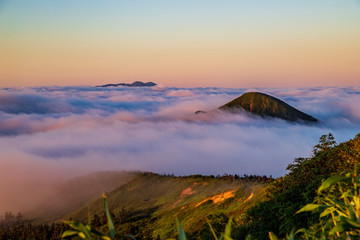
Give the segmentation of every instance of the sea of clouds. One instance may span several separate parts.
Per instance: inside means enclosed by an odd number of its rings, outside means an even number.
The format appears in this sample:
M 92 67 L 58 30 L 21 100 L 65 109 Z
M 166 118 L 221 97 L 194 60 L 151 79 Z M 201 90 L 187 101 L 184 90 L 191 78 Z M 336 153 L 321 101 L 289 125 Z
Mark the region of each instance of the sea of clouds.
M 6 88 L 0 89 L 0 192 L 4 197 L 0 203 L 3 209 L 13 208 L 18 203 L 24 202 L 19 195 L 43 193 L 47 187 L 72 177 L 94 171 L 113 170 L 136 170 L 179 175 L 202 174 L 256 174 L 278 176 L 286 175 L 286 166 L 297 157 L 309 157 L 313 148 L 321 135 L 332 132 L 338 142 L 349 140 L 360 132 L 360 87 L 338 88 L 322 88 L 281 89 L 268 88 L 246 89 L 210 88 L 169 88 L 159 85 L 151 88 L 112 87 L 108 88 L 86 87 L 60 87 Z M 220 106 L 248 91 L 260 91 L 279 98 L 298 109 L 321 120 L 321 124 L 313 125 L 294 124 L 278 119 L 263 119 L 245 114 L 230 114 L 215 110 Z M 198 110 L 205 110 L 208 114 L 193 114 Z M 31 205 L 31 200 L 27 200 L 27 204 Z

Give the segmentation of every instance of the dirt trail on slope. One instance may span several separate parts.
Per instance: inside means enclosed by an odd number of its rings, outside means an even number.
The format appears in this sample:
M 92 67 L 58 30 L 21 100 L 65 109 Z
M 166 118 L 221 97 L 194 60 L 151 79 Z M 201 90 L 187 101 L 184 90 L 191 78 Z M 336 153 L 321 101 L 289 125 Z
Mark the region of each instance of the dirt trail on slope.
M 185 197 L 189 195 L 191 195 L 195 193 L 196 191 L 191 188 L 192 187 L 187 187 L 189 188 L 184 189 L 180 195 L 180 199 L 179 199 L 173 204 L 171 206 L 172 209 L 176 207 L 179 202 Z M 196 185 L 196 184 L 197 183 L 193 184 Z
M 244 200 L 243 204 L 244 203 L 246 203 L 248 201 L 254 196 L 253 191 L 248 198 Z
M 232 191 L 229 191 L 216 195 L 212 197 L 207 198 L 200 202 L 195 205 L 195 207 L 197 207 L 206 202 L 210 200 L 215 204 L 219 204 L 227 199 L 231 198 L 235 196 L 235 190 L 230 190 Z
M 180 196 L 181 199 L 180 200 L 184 197 L 188 195 L 193 195 L 191 194 L 195 193 L 195 189 L 194 191 L 191 187 L 189 187 L 184 190 L 182 192 Z

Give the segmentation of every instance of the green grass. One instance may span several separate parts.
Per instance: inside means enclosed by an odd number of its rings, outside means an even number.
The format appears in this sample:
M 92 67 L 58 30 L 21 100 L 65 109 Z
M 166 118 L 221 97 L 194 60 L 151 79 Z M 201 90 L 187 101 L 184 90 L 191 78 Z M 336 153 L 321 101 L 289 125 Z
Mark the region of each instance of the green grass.
M 153 237 L 160 235 L 161 238 L 175 237 L 177 234 L 174 219 L 178 219 L 183 223 L 183 227 L 186 232 L 192 234 L 197 234 L 203 229 L 206 222 L 206 217 L 212 214 L 224 214 L 230 217 L 234 217 L 234 221 L 241 222 L 241 218 L 247 209 L 263 198 L 263 192 L 266 184 L 262 183 L 251 182 L 244 180 L 230 180 L 200 176 L 178 177 L 163 176 L 155 174 L 145 173 L 140 173 L 135 178 L 111 192 L 107 193 L 107 201 L 111 210 L 115 215 L 119 215 L 124 208 L 131 216 L 131 223 L 116 224 L 119 230 L 133 228 L 133 226 L 150 229 Z M 77 220 L 84 221 L 95 214 L 102 216 L 104 212 L 101 198 L 67 216 Z M 219 203 L 215 204 L 210 200 L 198 206 L 195 205 L 206 199 L 228 191 L 234 191 L 235 196 Z M 191 194 L 186 195 L 182 195 L 183 191 L 191 187 Z M 254 197 L 248 201 L 244 202 L 252 193 Z

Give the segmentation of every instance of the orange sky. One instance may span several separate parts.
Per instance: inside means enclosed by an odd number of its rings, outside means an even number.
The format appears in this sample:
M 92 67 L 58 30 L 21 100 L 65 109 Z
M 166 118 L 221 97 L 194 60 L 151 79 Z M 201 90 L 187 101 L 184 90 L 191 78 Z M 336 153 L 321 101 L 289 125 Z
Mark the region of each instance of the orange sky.
M 279 6 L 271 6 L 265 1 L 260 1 L 264 5 L 252 5 L 243 1 L 226 1 L 221 4 L 206 4 L 201 1 L 195 4 L 187 0 L 181 5 L 155 1 L 154 5 L 136 4 L 125 1 L 104 3 L 92 3 L 87 6 L 78 4 L 74 6 L 69 2 L 40 4 L 44 1 L 37 0 L 24 6 L 9 2 L 0 7 L 0 30 L 0 49 L 2 57 L 0 57 L 0 87 L 13 86 L 56 85 L 94 85 L 106 83 L 141 81 L 152 81 L 170 86 L 188 87 L 203 86 L 247 87 L 332 86 L 360 85 L 360 8 L 352 1 L 321 1 L 317 5 L 306 1 L 299 5 L 282 2 Z M 78 7 L 82 11 L 68 10 L 69 6 Z M 266 11 L 267 6 L 273 8 L 271 12 Z M 116 9 L 125 11 L 122 16 Z

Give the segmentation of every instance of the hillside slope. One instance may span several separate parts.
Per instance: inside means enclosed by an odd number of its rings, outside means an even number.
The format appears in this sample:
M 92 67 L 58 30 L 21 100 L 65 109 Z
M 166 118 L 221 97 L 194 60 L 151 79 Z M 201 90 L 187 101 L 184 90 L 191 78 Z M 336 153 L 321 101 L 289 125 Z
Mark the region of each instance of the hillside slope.
M 292 122 L 298 122 L 315 123 L 319 121 L 315 118 L 298 110 L 286 103 L 272 96 L 263 93 L 257 92 L 251 92 L 243 94 L 239 97 L 218 108 L 221 110 L 235 112 L 240 110 L 244 110 L 253 114 L 263 117 L 267 117 L 278 118 L 286 120 Z
M 236 221 L 242 221 L 241 216 L 247 209 L 263 198 L 263 192 L 267 181 L 272 180 L 267 178 L 263 178 L 258 181 L 254 179 L 242 179 L 233 176 L 229 176 L 220 178 L 199 176 L 178 177 L 164 176 L 151 173 L 142 173 L 126 184 L 107 194 L 108 198 L 109 207 L 115 216 L 115 220 L 118 231 L 123 234 L 132 234 L 140 239 L 146 238 L 150 236 L 155 237 L 159 236 L 163 239 L 176 236 L 176 229 L 175 224 L 177 218 L 181 221 L 185 230 L 191 235 L 198 236 L 207 224 L 206 217 L 212 218 L 208 215 L 220 215 L 225 219 L 231 216 L 235 216 Z M 101 217 L 104 213 L 102 200 L 99 199 L 69 215 L 71 218 L 84 221 L 88 219 L 89 213 L 95 220 L 95 214 Z

